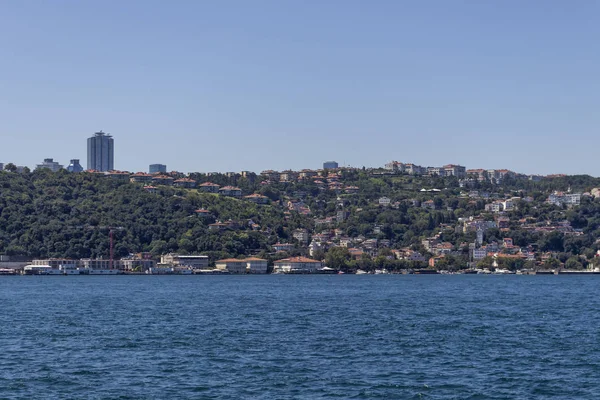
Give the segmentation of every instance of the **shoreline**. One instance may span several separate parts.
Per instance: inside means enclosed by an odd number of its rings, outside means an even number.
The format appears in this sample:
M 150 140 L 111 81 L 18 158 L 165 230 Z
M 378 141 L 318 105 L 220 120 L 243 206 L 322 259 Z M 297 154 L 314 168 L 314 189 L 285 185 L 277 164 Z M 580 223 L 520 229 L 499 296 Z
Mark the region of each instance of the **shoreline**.
M 600 271 L 580 271 L 576 270 L 556 271 L 523 271 L 511 272 L 469 271 L 448 272 L 444 271 L 426 270 L 427 271 L 377 272 L 341 272 L 325 273 L 321 272 L 313 273 L 300 272 L 294 273 L 276 273 L 254 274 L 236 274 L 224 272 L 180 274 L 182 273 L 163 273 L 155 274 L 139 272 L 120 272 L 108 274 L 73 274 L 51 273 L 24 273 L 20 271 L 4 271 L 0 272 L 0 277 L 5 276 L 53 276 L 57 277 L 68 276 L 89 276 L 93 277 L 100 276 L 247 276 L 292 275 L 313 275 L 317 276 L 328 275 L 423 275 L 510 275 L 542 276 L 553 275 L 600 275 Z

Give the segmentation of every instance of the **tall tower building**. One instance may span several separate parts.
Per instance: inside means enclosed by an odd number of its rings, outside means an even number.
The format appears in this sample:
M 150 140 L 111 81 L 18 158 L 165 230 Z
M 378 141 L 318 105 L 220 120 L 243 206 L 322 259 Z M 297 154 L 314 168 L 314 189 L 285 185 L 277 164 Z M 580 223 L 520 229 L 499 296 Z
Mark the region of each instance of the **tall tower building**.
M 114 169 L 114 141 L 111 135 L 100 131 L 94 134 L 94 136 L 87 139 L 87 170 L 109 171 Z

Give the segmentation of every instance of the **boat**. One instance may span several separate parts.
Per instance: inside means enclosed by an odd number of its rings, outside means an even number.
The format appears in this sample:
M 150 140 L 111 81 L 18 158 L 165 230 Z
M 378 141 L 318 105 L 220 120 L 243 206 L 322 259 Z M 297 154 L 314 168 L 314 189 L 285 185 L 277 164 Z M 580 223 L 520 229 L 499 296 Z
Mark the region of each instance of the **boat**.
M 415 271 L 414 269 L 414 274 L 439 274 L 437 270 L 433 269 L 416 269 Z
M 337 271 L 332 268 L 328 267 L 324 267 L 316 271 L 316 273 L 323 274 L 334 274 L 338 273 Z
M 160 267 L 156 266 L 158 267 L 153 267 L 149 268 L 146 272 L 146 274 L 153 275 L 162 275 L 173 274 L 174 271 L 172 267 Z
M 16 270 L 8 268 L 0 268 L 0 275 L 15 275 L 17 274 Z
M 389 271 L 388 270 L 384 268 L 385 269 L 377 269 L 375 270 L 375 274 L 389 274 Z
M 188 267 L 174 267 L 172 273 L 178 275 L 191 275 L 193 272 L 192 268 Z
M 359 269 L 356 272 L 357 275 L 367 274 L 369 273 L 363 270 Z

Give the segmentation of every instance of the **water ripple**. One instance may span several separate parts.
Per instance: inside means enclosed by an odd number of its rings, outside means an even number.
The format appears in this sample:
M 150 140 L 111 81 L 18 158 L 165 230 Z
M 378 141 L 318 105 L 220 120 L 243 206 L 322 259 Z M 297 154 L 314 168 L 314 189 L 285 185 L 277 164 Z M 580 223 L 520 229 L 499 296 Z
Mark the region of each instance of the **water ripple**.
M 120 277 L 50 279 L 43 277 L 0 277 L 0 399 L 177 399 L 181 398 L 324 399 L 600 399 L 600 299 L 596 292 L 598 277 L 438 276 L 345 276 L 262 276 Z

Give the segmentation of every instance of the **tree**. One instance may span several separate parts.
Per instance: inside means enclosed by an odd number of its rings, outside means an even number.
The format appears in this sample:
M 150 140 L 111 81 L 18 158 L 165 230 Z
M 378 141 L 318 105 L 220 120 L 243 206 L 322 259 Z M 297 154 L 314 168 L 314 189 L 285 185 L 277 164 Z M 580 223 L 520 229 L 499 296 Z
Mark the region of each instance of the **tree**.
M 549 258 L 543 263 L 543 267 L 546 269 L 556 269 L 561 267 L 560 261 L 559 261 L 555 258 Z
M 327 252 L 325 256 L 325 263 L 327 267 L 335 269 L 345 269 L 351 259 L 351 256 L 347 248 L 343 247 L 331 247 Z
M 492 268 L 494 259 L 488 255 L 477 262 L 476 267 L 482 269 L 488 269 Z
M 583 269 L 583 264 L 580 262 L 578 257 L 572 257 L 567 260 L 565 264 L 565 268 L 569 270 L 578 270 Z
M 5 165 L 4 169 L 7 171 L 11 172 L 15 172 L 17 171 L 17 167 L 16 165 L 12 163 L 9 163 Z
M 320 261 L 325 259 L 325 251 L 321 249 L 316 249 L 318 250 L 315 250 L 312 256 L 313 259 L 318 260 Z

